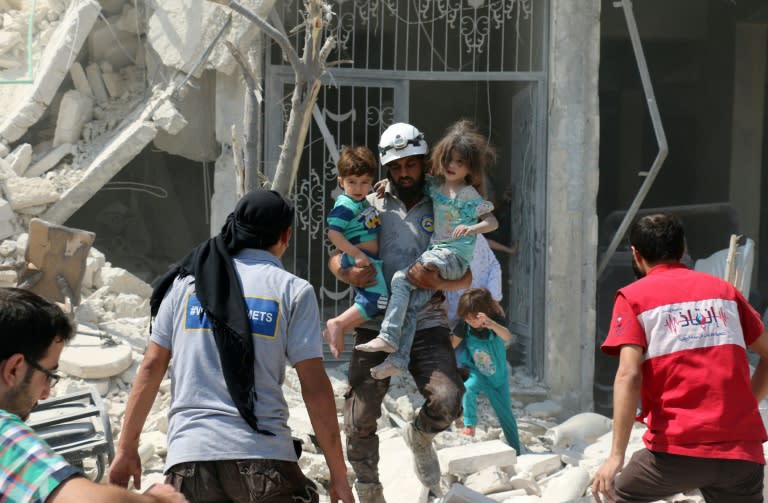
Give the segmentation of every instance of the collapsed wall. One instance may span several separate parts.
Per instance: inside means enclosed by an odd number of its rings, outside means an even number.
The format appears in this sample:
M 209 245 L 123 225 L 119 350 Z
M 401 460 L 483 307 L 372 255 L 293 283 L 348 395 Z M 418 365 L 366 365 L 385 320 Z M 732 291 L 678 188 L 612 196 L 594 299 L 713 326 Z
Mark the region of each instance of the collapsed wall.
M 0 86 L 0 221 L 0 239 L 25 231 L 29 219 L 36 216 L 62 225 L 97 192 L 148 146 L 197 161 L 215 161 L 230 139 L 217 138 L 215 124 L 239 122 L 241 116 L 227 117 L 228 111 L 237 110 L 242 99 L 241 83 L 234 60 L 221 41 L 228 40 L 246 54 L 259 31 L 252 23 L 225 8 L 203 0 L 177 0 L 162 2 L 129 0 L 0 0 L 0 82 L 18 82 Z M 274 2 L 251 0 L 242 3 L 266 17 Z M 32 62 L 32 83 L 25 83 L 28 57 Z M 26 42 L 31 20 L 33 39 L 30 52 Z M 234 174 L 230 172 L 230 185 L 234 193 Z

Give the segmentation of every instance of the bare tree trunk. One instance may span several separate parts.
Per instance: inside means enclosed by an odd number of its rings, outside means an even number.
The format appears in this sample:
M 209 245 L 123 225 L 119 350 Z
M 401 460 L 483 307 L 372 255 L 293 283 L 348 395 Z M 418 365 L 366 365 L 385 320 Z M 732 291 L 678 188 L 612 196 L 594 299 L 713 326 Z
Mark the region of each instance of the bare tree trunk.
M 286 35 L 235 0 L 208 0 L 229 7 L 256 24 L 280 46 L 286 58 L 294 69 L 295 77 L 295 85 L 292 97 L 292 106 L 283 141 L 282 148 L 272 185 L 273 189 L 285 195 L 290 193 L 298 171 L 304 144 L 321 83 L 320 79 L 326 70 L 326 59 L 337 43 L 332 36 L 322 42 L 323 32 L 331 13 L 330 6 L 323 0 L 305 0 L 305 42 L 302 57 L 298 57 Z M 258 105 L 255 101 L 255 77 L 247 68 L 241 57 L 236 56 L 236 49 L 229 44 L 230 49 L 243 70 L 248 88 L 246 97 L 244 122 L 246 139 L 245 152 L 246 176 L 252 169 L 252 161 L 258 162 L 250 157 L 248 141 L 258 141 L 258 117 L 254 120 L 252 115 L 254 110 L 258 110 Z M 250 184 L 246 179 L 246 184 L 249 188 Z

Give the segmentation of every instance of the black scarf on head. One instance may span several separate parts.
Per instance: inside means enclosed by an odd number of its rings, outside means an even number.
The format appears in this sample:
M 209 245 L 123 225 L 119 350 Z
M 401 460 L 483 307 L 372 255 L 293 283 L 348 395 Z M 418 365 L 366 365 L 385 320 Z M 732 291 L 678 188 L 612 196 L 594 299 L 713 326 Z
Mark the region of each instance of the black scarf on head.
M 293 221 L 294 209 L 292 204 L 275 191 L 257 189 L 246 194 L 237 204 L 234 212 L 229 215 L 219 234 L 195 247 L 186 257 L 153 282 L 153 291 L 150 301 L 151 317 L 155 316 L 166 293 L 177 277 L 194 276 L 196 294 L 205 313 L 211 321 L 214 335 L 227 388 L 241 416 L 258 433 L 274 436 L 274 433 L 259 428 L 253 411 L 256 395 L 253 369 L 255 358 L 250 324 L 241 283 L 231 257 L 244 248 L 265 249 L 274 244 L 279 236 Z

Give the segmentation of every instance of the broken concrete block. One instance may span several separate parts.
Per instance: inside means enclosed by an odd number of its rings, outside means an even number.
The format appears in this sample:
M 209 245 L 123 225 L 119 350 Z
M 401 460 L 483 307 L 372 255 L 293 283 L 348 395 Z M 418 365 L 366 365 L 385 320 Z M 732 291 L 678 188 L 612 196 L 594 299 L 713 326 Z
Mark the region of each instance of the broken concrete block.
M 13 236 L 16 232 L 16 216 L 11 208 L 11 205 L 4 199 L 0 198 L 0 239 L 4 239 L 8 237 Z
M 5 157 L 9 154 L 9 150 L 8 146 L 1 142 L 0 143 L 0 158 L 4 158 Z
M 40 205 L 46 205 L 54 202 L 59 199 L 59 195 L 52 182 L 45 179 L 38 178 L 12 177 L 4 181 L 5 194 L 12 209 L 18 211 L 22 209 Z
M 518 456 L 514 469 L 516 473 L 530 473 L 533 478 L 537 478 L 542 475 L 548 475 L 561 469 L 562 463 L 560 456 L 556 454 L 546 454 L 526 454 Z
M 524 409 L 526 414 L 538 418 L 549 418 L 554 417 L 562 411 L 562 406 L 557 402 L 550 400 L 545 400 L 545 401 L 528 404 Z
M 465 479 L 464 484 L 467 488 L 471 489 L 481 494 L 489 494 L 510 489 L 509 483 L 510 477 L 508 473 L 496 467 L 488 467 L 475 473 L 470 475 Z
M 72 63 L 73 56 L 78 54 L 100 11 L 100 4 L 94 0 L 73 0 L 69 5 L 65 14 L 46 45 L 35 71 L 35 82 L 30 86 L 20 86 L 12 101 L 13 107 L 9 110 L 4 110 L 0 122 L 0 141 L 13 142 L 19 138 L 34 124 L 39 120 L 56 94 Z
M 8 163 L 13 171 L 18 175 L 23 175 L 29 166 L 32 156 L 32 148 L 29 143 L 25 143 L 16 147 L 5 159 Z
M 86 267 L 82 283 L 83 287 L 91 289 L 96 288 L 100 288 L 104 284 L 96 284 L 95 281 L 97 271 L 99 271 L 106 262 L 104 254 L 94 248 L 90 248 L 89 255 L 86 261 Z
M 73 89 L 65 93 L 62 98 L 59 110 L 53 141 L 53 146 L 56 147 L 65 143 L 77 143 L 82 133 L 83 126 L 93 118 L 93 108 L 94 104 L 92 98 Z
M 97 102 L 102 103 L 108 101 L 109 97 L 106 88 L 102 79 L 102 73 L 98 64 L 94 62 L 88 65 L 85 70 L 88 81 Z
M 580 497 L 583 495 L 590 482 L 590 475 L 584 468 L 578 467 L 567 467 L 566 469 L 554 475 L 546 481 L 542 481 L 541 484 L 544 488 L 542 494 L 543 501 L 570 501 Z
M 551 428 L 545 433 L 545 437 L 551 440 L 554 447 L 569 447 L 575 444 L 587 445 L 592 443 L 598 438 L 611 430 L 612 426 L 612 420 L 605 416 L 590 412 L 586 412 L 573 416 L 558 426 Z
M 215 139 L 215 120 L 196 120 L 174 134 L 160 130 L 154 141 L 155 145 L 166 152 L 199 162 L 214 161 L 218 155 L 218 145 Z M 216 115 L 214 110 L 215 98 L 215 72 L 207 71 L 198 79 L 193 79 L 174 104 L 183 117 L 205 117 L 212 118 Z
M 70 76 L 77 91 L 86 96 L 93 98 L 94 96 L 87 77 L 83 68 L 79 62 L 74 62 L 70 68 Z
M 443 449 L 438 452 L 442 473 L 467 474 L 473 473 L 490 466 L 506 467 L 515 465 L 516 459 L 516 451 L 507 444 L 499 440 L 492 440 L 485 442 L 477 442 L 465 445 Z
M 0 158 L 0 181 L 4 181 L 11 178 L 17 176 L 13 170 L 8 162 L 4 159 Z
M 16 271 L 12 270 L 0 270 L 0 287 L 15 287 L 17 283 L 18 275 Z
M 25 176 L 30 177 L 36 177 L 45 173 L 56 166 L 65 156 L 75 154 L 75 147 L 70 143 L 62 143 L 49 152 L 33 165 L 25 172 Z
M 124 269 L 116 267 L 103 267 L 101 270 L 101 278 L 105 287 L 111 292 L 117 294 L 133 294 L 147 298 L 151 296 L 152 291 L 152 287 L 133 274 Z
M 66 346 L 62 352 L 59 364 L 60 369 L 70 375 L 88 379 L 102 379 L 118 375 L 126 370 L 132 363 L 132 349 L 127 344 L 118 344 L 114 346 L 105 345 L 100 338 L 77 333 L 70 343 Z
M 149 313 L 149 308 L 148 299 L 140 297 L 139 295 L 126 293 L 119 293 L 114 301 L 114 309 L 115 315 L 119 318 L 130 318 L 143 316 Z
M 184 117 L 174 106 L 170 101 L 166 100 L 153 112 L 152 118 L 156 125 L 170 134 L 175 135 L 185 127 L 187 126 L 188 122 Z
M 102 79 L 105 85 L 107 91 L 110 97 L 114 98 L 118 98 L 122 96 L 125 91 L 125 87 L 123 79 L 117 74 L 113 72 L 106 73 L 102 73 Z
M 496 501 L 485 496 L 463 485 L 457 483 L 452 485 L 448 493 L 441 499 L 441 503 L 495 503 Z

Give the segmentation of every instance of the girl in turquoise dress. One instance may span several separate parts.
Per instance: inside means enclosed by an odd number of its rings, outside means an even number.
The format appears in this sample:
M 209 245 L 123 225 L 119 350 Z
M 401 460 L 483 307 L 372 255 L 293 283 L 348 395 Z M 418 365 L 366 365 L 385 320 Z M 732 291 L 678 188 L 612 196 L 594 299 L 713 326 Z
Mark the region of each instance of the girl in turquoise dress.
M 465 393 L 462 400 L 465 427 L 460 433 L 474 437 L 477 420 L 477 401 L 479 393 L 484 393 L 488 398 L 497 416 L 508 444 L 520 454 L 520 444 L 517 424 L 512 411 L 510 394 L 509 373 L 506 357 L 505 344 L 511 340 L 511 333 L 505 326 L 504 314 L 500 304 L 493 299 L 490 292 L 484 288 L 470 288 L 460 298 L 456 314 L 463 320 L 456 327 L 451 337 L 455 349 L 464 340 L 466 348 L 460 356 L 460 362 L 469 369 L 469 377 L 465 382 Z

